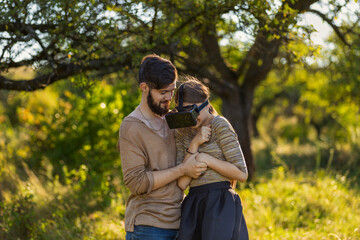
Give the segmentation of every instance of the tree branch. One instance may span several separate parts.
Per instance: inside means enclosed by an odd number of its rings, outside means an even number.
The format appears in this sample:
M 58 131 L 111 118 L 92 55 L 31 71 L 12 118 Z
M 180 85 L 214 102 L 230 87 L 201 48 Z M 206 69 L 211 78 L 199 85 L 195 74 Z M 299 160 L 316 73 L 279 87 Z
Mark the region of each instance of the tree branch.
M 46 48 L 41 40 L 36 33 L 32 28 L 28 26 L 24 26 L 25 29 L 29 34 L 31 36 L 38 42 L 41 47 L 43 51 L 42 51 L 46 57 L 49 63 L 54 70 L 56 67 L 56 65 L 53 58 L 48 54 L 48 49 Z
M 282 10 L 286 8 L 286 4 L 295 10 L 300 11 L 307 11 L 313 3 L 319 0 L 301 0 L 294 2 L 293 0 L 289 0 L 285 2 L 284 1 L 282 6 L 278 12 L 273 20 L 269 24 L 270 27 L 269 30 L 263 29 L 259 30 L 254 43 L 244 61 L 248 61 L 243 67 L 243 63 L 240 67 L 239 72 L 244 71 L 243 68 L 247 67 L 242 87 L 245 89 L 254 89 L 261 81 L 265 79 L 268 73 L 271 69 L 273 63 L 273 59 L 278 55 L 279 48 L 283 40 L 282 34 L 281 33 L 288 30 L 290 24 L 295 16 L 285 16 Z M 275 35 L 274 34 L 278 37 L 269 38 L 269 36 Z M 281 23 L 281 26 L 278 24 Z M 271 29 L 275 29 L 275 31 Z
M 208 25 L 207 25 L 206 29 L 202 32 L 201 36 L 201 40 L 203 45 L 204 50 L 206 51 L 208 56 L 211 63 L 220 73 L 224 79 L 226 79 L 234 84 L 236 84 L 238 76 L 237 76 L 236 72 L 230 69 L 226 64 L 221 54 L 219 45 L 218 40 L 216 36 L 216 26 L 212 24 Z
M 52 24 L 24 24 L 21 26 L 29 27 L 35 30 L 38 30 L 42 32 L 47 32 L 50 30 L 56 29 L 59 26 Z M 14 32 L 18 30 L 19 30 L 19 24 L 17 23 L 10 23 L 6 24 L 0 24 L 0 32 Z
M 43 89 L 56 81 L 63 80 L 71 76 L 77 75 L 90 70 L 100 70 L 106 68 L 108 72 L 114 72 L 119 70 L 127 66 L 130 68 L 132 67 L 132 57 L 130 54 L 123 56 L 115 55 L 111 57 L 101 59 L 91 60 L 85 65 L 84 63 L 83 65 L 74 63 L 63 64 L 59 65 L 56 71 L 48 74 L 42 75 L 31 80 L 12 80 L 0 75 L 0 89 L 3 89 L 19 91 L 34 91 L 38 89 Z M 120 56 L 122 60 L 115 60 L 119 58 Z
M 351 47 L 351 45 L 346 41 L 345 36 L 345 35 L 341 33 L 339 27 L 334 24 L 332 20 L 327 18 L 325 14 L 322 13 L 317 10 L 311 9 L 310 9 L 307 11 L 315 14 L 322 18 L 325 21 L 332 27 L 336 34 L 340 39 L 343 43 L 349 47 Z
M 34 91 L 38 89 L 43 89 L 49 85 L 57 81 L 62 80 L 62 77 L 56 76 L 56 74 L 52 73 L 47 75 L 46 75 L 36 78 L 32 80 L 18 80 L 20 81 L 11 80 L 2 76 L 0 76 L 0 89 L 14 90 L 19 91 Z M 70 76 L 70 74 L 63 74 L 63 76 Z
M 215 74 L 211 73 L 208 69 L 207 63 L 202 66 L 202 65 L 194 62 L 189 59 L 185 59 L 184 57 L 179 56 L 175 56 L 175 59 L 182 63 L 180 65 L 186 66 L 184 67 L 186 68 L 177 67 L 179 71 L 188 74 L 193 75 L 199 78 L 203 79 L 207 79 L 208 81 L 209 82 L 205 81 L 216 95 L 220 97 L 229 97 L 229 93 L 230 93 L 232 89 L 236 88 L 236 86 L 225 80 L 222 80 L 216 77 Z
M 4 67 L 6 68 L 0 67 L 0 71 L 1 70 L 12 68 L 15 68 L 23 66 L 29 66 L 33 64 L 35 62 L 43 60 L 46 60 L 46 57 L 44 53 L 42 51 L 41 53 L 35 56 L 34 56 L 30 59 L 23 60 L 16 62 L 6 62 L 3 64 L 7 67 Z M 1 57 L 0 59 L 2 59 Z
M 320 1 L 318 0 L 296 0 L 298 1 L 291 0 L 287 0 L 286 2 L 291 8 L 300 11 L 298 12 L 306 11 L 308 10 L 310 6 L 316 2 Z

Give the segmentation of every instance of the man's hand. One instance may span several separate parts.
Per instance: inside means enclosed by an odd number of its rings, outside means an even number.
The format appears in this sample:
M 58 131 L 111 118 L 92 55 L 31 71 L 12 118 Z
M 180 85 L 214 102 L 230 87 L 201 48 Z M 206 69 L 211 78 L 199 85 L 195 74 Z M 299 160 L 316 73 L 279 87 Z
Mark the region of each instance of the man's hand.
M 194 153 L 196 154 L 193 154 L 188 158 L 183 163 L 184 174 L 192 178 L 198 178 L 201 174 L 207 170 L 207 166 L 204 162 L 200 162 L 196 160 L 196 156 L 200 155 L 198 153 Z

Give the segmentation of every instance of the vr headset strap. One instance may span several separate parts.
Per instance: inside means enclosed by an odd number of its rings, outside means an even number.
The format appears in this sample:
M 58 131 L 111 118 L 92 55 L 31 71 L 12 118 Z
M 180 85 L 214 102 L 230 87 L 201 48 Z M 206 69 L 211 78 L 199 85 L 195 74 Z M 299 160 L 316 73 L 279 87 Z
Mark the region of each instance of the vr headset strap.
M 179 103 L 178 110 L 181 111 L 183 110 L 183 91 L 184 85 L 182 84 L 179 88 Z
M 210 100 L 207 100 L 199 106 L 196 110 L 198 113 L 205 107 L 208 105 L 209 101 Z

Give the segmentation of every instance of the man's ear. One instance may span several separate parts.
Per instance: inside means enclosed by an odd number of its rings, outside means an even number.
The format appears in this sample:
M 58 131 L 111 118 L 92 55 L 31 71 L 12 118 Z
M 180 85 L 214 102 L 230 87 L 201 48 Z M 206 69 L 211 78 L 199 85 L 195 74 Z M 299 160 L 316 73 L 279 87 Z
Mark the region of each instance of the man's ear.
M 143 93 L 147 92 L 149 89 L 148 85 L 144 82 L 143 82 L 141 83 L 140 84 L 140 88 L 142 92 Z

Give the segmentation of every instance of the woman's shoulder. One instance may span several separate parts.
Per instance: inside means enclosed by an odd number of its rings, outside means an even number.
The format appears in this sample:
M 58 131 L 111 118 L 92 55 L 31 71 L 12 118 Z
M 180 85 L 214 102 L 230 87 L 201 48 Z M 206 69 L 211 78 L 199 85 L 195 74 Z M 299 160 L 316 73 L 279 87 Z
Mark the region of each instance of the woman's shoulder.
M 219 132 L 223 131 L 224 130 L 230 130 L 234 132 L 234 130 L 231 124 L 225 117 L 218 115 L 212 121 L 212 127 L 214 131 Z
M 211 124 L 212 122 L 212 126 L 218 127 L 221 126 L 231 126 L 230 122 L 224 117 L 219 115 L 218 116 L 214 116 L 216 117 L 212 120 Z

